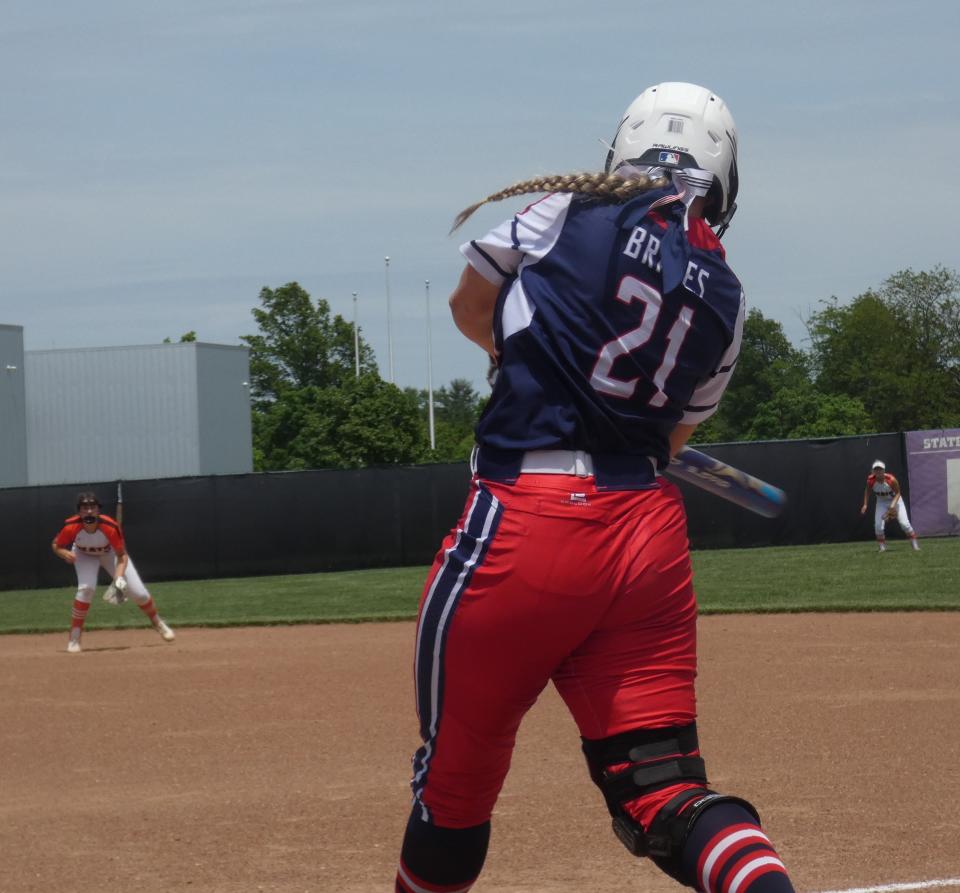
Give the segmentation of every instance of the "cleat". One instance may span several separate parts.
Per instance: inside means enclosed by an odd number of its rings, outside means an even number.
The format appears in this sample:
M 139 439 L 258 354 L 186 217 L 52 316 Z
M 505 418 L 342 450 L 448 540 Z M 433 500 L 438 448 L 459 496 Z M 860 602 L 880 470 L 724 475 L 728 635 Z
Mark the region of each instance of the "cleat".
M 163 620 L 158 617 L 154 627 L 164 640 L 168 642 L 174 641 L 175 637 L 175 633 Z
M 80 641 L 72 639 L 68 643 L 67 652 L 73 654 L 81 652 L 81 648 Z

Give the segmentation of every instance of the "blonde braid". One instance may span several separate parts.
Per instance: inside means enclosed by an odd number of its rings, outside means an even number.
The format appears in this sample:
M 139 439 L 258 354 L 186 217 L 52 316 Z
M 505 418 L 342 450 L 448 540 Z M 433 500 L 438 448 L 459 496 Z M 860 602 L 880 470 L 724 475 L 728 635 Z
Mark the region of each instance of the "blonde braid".
M 476 210 L 486 203 L 532 192 L 571 193 L 593 195 L 618 203 L 622 203 L 642 192 L 668 185 L 670 181 L 664 177 L 653 179 L 644 174 L 628 178 L 613 174 L 600 172 L 547 175 L 519 182 L 491 195 L 461 211 L 454 220 L 450 233 L 458 229 Z

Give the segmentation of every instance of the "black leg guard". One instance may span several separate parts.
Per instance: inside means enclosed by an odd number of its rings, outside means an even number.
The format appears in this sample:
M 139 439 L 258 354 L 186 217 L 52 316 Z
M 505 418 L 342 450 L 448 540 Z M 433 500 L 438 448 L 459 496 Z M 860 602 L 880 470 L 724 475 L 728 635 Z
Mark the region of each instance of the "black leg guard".
M 422 821 L 415 809 L 408 822 L 401 852 L 402 867 L 408 870 L 419 879 L 439 886 L 452 885 L 468 885 L 478 877 L 485 861 L 490 833 L 490 822 L 464 829 L 444 828 Z
M 613 832 L 633 855 L 650 857 L 663 871 L 682 882 L 682 855 L 685 842 L 695 821 L 709 805 L 723 801 L 735 801 L 756 817 L 755 809 L 745 801 L 712 792 L 706 786 L 705 764 L 699 756 L 688 756 L 699 751 L 696 724 L 686 726 L 647 730 L 636 730 L 599 740 L 583 740 L 583 747 L 592 779 L 602 791 L 613 820 Z M 685 781 L 696 786 L 680 793 L 662 807 L 646 832 L 623 807 L 625 803 Z M 611 772 L 606 767 L 627 764 L 627 768 Z
M 695 885 L 684 865 L 683 855 L 686 843 L 696 822 L 709 807 L 722 803 L 731 803 L 743 808 L 759 826 L 760 820 L 758 813 L 750 803 L 740 798 L 716 793 L 704 788 L 684 791 L 672 799 L 658 812 L 645 837 L 648 855 L 661 870 L 683 884 L 691 886 Z
M 699 756 L 687 756 L 699 751 L 695 722 L 686 726 L 647 730 L 639 729 L 598 740 L 582 739 L 582 745 L 592 780 L 601 790 L 612 818 L 614 833 L 635 856 L 648 855 L 645 833 L 624 809 L 625 803 L 681 782 L 706 786 L 705 764 Z M 614 771 L 607 768 L 618 765 L 627 767 Z

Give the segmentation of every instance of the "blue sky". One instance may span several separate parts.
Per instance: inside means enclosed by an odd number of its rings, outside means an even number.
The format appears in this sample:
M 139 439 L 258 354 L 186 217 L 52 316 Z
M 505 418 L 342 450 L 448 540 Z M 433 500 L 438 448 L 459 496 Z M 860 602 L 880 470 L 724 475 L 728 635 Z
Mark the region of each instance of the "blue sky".
M 781 322 L 794 344 L 803 344 L 805 318 L 832 294 L 846 301 L 903 268 L 960 267 L 953 217 L 959 195 L 954 154 L 960 142 L 960 76 L 956 60 L 960 5 L 950 2 L 692 2 L 684 4 L 490 0 L 481 5 L 452 2 L 303 2 L 299 0 L 14 2 L 0 20 L 0 323 L 23 325 L 27 350 L 153 343 L 196 329 L 200 340 L 231 344 L 256 330 L 251 316 L 260 288 L 295 280 L 350 320 L 356 291 L 360 327 L 388 378 L 385 259 L 389 255 L 395 380 L 401 385 L 426 386 L 426 280 L 430 280 L 434 385 L 462 376 L 481 386 L 486 361 L 451 325 L 445 303 L 463 265 L 449 223 L 460 208 L 508 184 L 535 174 L 599 168 L 622 111 L 645 86 L 669 79 L 704 83 L 725 99 L 737 120 L 741 146 L 739 211 L 725 240 L 731 264 L 744 283 L 750 305 Z M 463 238 L 478 234 L 526 202 L 484 207 L 464 228 Z

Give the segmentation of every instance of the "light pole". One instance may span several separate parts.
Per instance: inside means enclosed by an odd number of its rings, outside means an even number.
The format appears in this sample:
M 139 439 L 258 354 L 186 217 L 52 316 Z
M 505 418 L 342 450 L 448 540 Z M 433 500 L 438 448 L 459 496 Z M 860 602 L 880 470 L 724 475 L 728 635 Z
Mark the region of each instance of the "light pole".
M 385 259 L 385 277 L 387 312 L 387 326 L 388 356 L 390 383 L 394 383 L 394 372 L 393 349 L 391 326 L 391 305 L 389 275 L 389 267 L 390 259 L 388 255 Z
M 427 358 L 428 409 L 430 446 L 431 450 L 435 450 L 435 434 L 434 411 L 432 380 L 432 351 L 430 317 L 429 280 L 425 280 L 426 324 Z
M 358 379 L 360 372 L 359 349 L 359 342 L 357 322 L 357 304 L 358 292 L 352 292 L 353 306 L 353 318 L 354 340 L 355 362 L 355 375 Z

